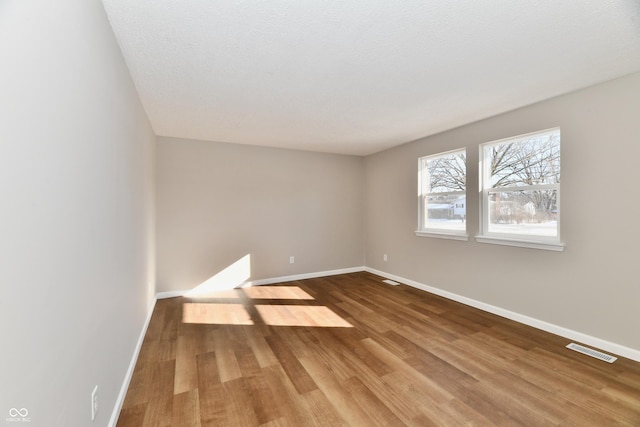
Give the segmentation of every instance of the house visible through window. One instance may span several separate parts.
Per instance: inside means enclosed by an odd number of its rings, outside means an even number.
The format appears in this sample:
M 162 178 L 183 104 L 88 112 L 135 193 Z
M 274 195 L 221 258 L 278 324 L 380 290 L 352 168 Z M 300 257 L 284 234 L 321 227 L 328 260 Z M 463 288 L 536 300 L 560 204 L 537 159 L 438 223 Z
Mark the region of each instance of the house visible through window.
M 427 236 L 457 238 L 466 238 L 466 150 L 463 149 L 419 158 L 419 181 L 418 185 L 419 211 L 419 222 L 416 234 L 422 236 Z
M 547 130 L 480 145 L 480 178 L 482 194 L 481 225 L 481 233 L 477 240 L 488 243 L 514 244 L 518 242 L 530 242 L 534 245 L 520 245 L 545 249 L 562 250 L 563 246 L 560 241 L 560 129 Z

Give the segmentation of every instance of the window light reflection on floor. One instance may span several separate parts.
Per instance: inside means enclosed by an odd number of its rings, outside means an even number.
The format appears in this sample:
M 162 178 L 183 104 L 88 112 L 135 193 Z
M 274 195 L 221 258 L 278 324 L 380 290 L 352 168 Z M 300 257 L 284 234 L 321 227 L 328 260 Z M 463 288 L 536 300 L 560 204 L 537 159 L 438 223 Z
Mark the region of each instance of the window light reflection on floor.
M 261 319 L 266 325 L 275 326 L 322 327 L 332 327 L 349 328 L 354 326 L 325 306 L 288 305 L 256 305 L 255 307 Z M 183 312 L 182 319 L 183 323 L 198 324 L 241 325 L 254 325 L 251 315 L 242 304 L 229 304 L 189 302 L 183 304 Z
M 354 327 L 349 323 L 343 319 L 327 307 L 322 306 L 284 305 L 256 305 L 255 307 L 265 324 L 273 326 L 296 326 L 319 327 Z
M 206 324 L 243 325 L 253 325 L 254 323 L 250 315 L 242 304 L 221 304 L 199 303 L 183 303 L 183 314 L 182 319 L 183 323 Z
M 284 300 L 288 299 L 293 300 L 313 300 L 314 298 L 306 292 L 297 286 L 256 286 L 252 287 L 244 288 L 240 291 L 244 292 L 247 297 L 254 299 L 277 299 Z

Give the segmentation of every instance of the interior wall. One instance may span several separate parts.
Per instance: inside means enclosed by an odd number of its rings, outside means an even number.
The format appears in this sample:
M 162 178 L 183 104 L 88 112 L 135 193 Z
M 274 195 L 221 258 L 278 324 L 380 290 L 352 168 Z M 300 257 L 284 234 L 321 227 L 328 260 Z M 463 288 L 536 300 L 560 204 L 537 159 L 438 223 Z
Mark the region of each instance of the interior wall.
M 363 221 L 364 161 L 361 157 L 159 137 L 157 148 L 157 274 L 159 292 L 191 290 L 249 254 L 250 260 L 250 280 L 264 279 L 364 266 L 364 225 Z M 289 256 L 295 256 L 295 263 L 290 265 Z
M 4 424 L 11 408 L 28 410 L 29 426 L 107 426 L 154 294 L 154 136 L 141 105 L 101 3 L 87 0 L 33 1 L 9 0 L 0 3 L 0 248 L 0 424 Z M 91 423 L 90 394 L 97 384 L 99 408 L 96 420 Z
M 440 289 L 634 349 L 640 349 L 640 337 L 638 333 L 640 290 L 637 275 L 637 243 L 640 236 L 640 200 L 635 189 L 639 180 L 640 136 L 640 74 L 635 74 L 410 143 L 366 158 L 366 266 Z M 478 243 L 473 238 L 479 231 L 478 184 L 478 144 L 557 126 L 561 128 L 562 181 L 561 194 L 561 237 L 567 246 L 564 252 L 560 252 Z M 417 225 L 417 165 L 419 157 L 459 148 L 467 148 L 468 242 L 414 236 Z M 382 261 L 385 252 L 389 257 L 387 262 Z

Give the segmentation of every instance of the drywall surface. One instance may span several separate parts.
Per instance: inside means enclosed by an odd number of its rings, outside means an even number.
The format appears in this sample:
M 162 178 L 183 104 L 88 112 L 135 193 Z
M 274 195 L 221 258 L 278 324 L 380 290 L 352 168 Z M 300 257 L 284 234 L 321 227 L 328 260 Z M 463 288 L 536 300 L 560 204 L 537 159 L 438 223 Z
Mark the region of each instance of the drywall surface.
M 640 70 L 640 8 L 637 0 L 612 0 L 424 1 L 418 0 L 318 1 L 213 1 L 103 0 L 153 128 L 157 135 L 349 154 L 370 154 L 419 138 L 594 84 Z
M 107 426 L 153 295 L 155 268 L 153 264 L 154 155 L 155 139 L 107 19 L 101 2 L 80 0 L 32 1 L 6 1 L 0 3 L 0 221 L 0 424 L 43 426 Z M 91 422 L 90 396 L 94 386 L 98 385 L 98 418 Z M 12 420 L 13 408 L 19 411 L 18 421 Z
M 634 349 L 640 349 L 640 336 L 638 332 L 640 291 L 637 270 L 640 206 L 637 190 L 640 174 L 638 163 L 640 156 L 640 73 L 625 77 L 562 96 L 401 146 L 366 158 L 366 265 L 373 268 Z M 561 127 L 562 174 L 561 189 L 561 238 L 567 245 L 564 253 L 479 243 L 473 238 L 479 232 L 478 175 L 478 144 L 549 128 Z M 467 148 L 467 189 L 469 242 L 414 236 L 417 225 L 417 166 L 419 157 L 460 148 Z M 388 254 L 388 262 L 383 262 L 383 254 Z
M 364 261 L 363 219 L 364 161 L 361 157 L 159 137 L 157 148 L 157 258 L 158 291 L 191 290 L 217 275 L 230 273 L 228 268 L 238 262 L 246 267 L 225 285 L 233 285 L 233 281 L 254 280 L 362 266 Z M 289 256 L 294 256 L 294 264 L 290 263 Z

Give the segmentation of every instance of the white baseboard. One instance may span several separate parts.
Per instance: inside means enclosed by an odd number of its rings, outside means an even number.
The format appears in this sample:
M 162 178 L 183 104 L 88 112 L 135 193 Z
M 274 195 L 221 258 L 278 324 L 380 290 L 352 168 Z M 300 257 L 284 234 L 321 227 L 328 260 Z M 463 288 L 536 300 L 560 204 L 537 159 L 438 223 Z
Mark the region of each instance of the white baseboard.
M 356 272 L 365 271 L 367 267 L 361 266 L 355 267 L 317 272 L 271 278 L 254 280 L 247 281 L 236 287 L 239 288 L 243 287 L 267 285 L 271 284 L 289 282 L 289 281 L 300 280 L 344 274 Z M 189 290 L 180 290 L 178 291 L 157 292 L 156 299 L 162 299 L 185 296 Z
M 364 270 L 371 273 L 403 283 L 416 288 L 491 313 L 542 330 L 601 349 L 632 360 L 640 362 L 640 350 L 634 349 L 579 332 L 524 315 L 466 297 L 408 279 L 371 268 L 365 266 Z
M 365 271 L 365 266 L 358 266 L 360 267 L 355 267 L 310 273 L 272 278 L 268 279 L 262 279 L 248 282 L 246 282 L 252 286 L 266 285 L 291 281 L 330 276 Z
M 115 427 L 117 423 L 126 395 L 138 358 L 155 306 L 156 299 L 154 299 L 148 311 L 146 319 L 140 334 L 131 360 L 118 396 L 108 425 L 111 427 Z
M 157 292 L 155 296 L 156 300 L 163 299 L 178 297 L 181 297 L 185 295 L 188 291 L 189 290 L 181 290 L 179 291 L 175 291 Z

